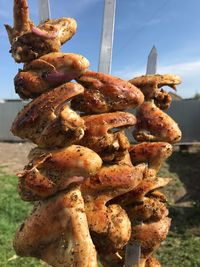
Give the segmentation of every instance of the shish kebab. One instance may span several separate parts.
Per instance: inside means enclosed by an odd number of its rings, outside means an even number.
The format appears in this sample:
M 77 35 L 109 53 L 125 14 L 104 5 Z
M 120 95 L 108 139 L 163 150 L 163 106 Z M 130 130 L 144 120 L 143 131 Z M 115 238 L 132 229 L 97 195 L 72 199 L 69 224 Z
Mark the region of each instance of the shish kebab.
M 118 256 L 124 248 L 130 238 L 131 232 L 130 218 L 137 216 L 142 219 L 144 215 L 140 204 L 135 211 L 135 207 L 127 203 L 144 198 L 146 192 L 151 191 L 151 198 L 145 198 L 147 202 L 158 205 L 157 214 L 151 214 L 150 209 L 145 216 L 156 218 L 156 222 L 139 227 L 132 227 L 135 232 L 135 238 L 143 238 L 150 229 L 157 234 L 148 247 L 148 236 L 142 245 L 145 266 L 155 266 L 156 260 L 150 256 L 165 237 L 170 223 L 165 206 L 162 202 L 166 198 L 154 190 L 167 184 L 170 179 L 155 178 L 161 164 L 171 153 L 171 146 L 165 142 L 173 143 L 178 141 L 181 136 L 180 130 L 174 121 L 157 107 L 149 101 L 153 96 L 157 105 L 163 106 L 168 104 L 162 98 L 165 93 L 159 91 L 158 87 L 163 84 L 174 86 L 179 83 L 179 79 L 173 75 L 133 79 L 129 83 L 112 76 L 87 70 L 89 64 L 85 58 L 74 54 L 59 53 L 60 45 L 72 37 L 76 30 L 76 22 L 72 19 L 60 19 L 47 21 L 37 27 L 29 19 L 27 3 L 25 0 L 14 0 L 14 27 L 6 26 L 11 44 L 11 52 L 17 62 L 26 62 L 24 69 L 19 72 L 15 79 L 16 90 L 22 98 L 36 98 L 19 113 L 14 122 L 12 128 L 13 133 L 23 138 L 28 138 L 39 146 L 29 154 L 29 163 L 19 175 L 19 193 L 25 201 L 39 201 L 31 214 L 17 232 L 13 245 L 20 256 L 33 256 L 44 260 L 53 266 L 78 266 L 82 267 L 97 266 L 96 250 L 105 264 L 111 248 Z M 142 143 L 131 147 L 123 131 L 124 127 L 135 126 L 134 137 Z M 140 106 L 137 116 L 138 122 L 133 115 L 122 111 L 127 108 L 133 108 Z M 156 88 L 152 91 L 152 86 L 148 86 L 148 79 L 153 79 Z M 74 110 L 82 111 L 87 116 L 79 116 Z M 106 255 L 101 253 L 106 247 L 110 249 Z M 73 110 L 65 103 L 70 99 Z M 117 266 L 112 264 L 112 254 L 108 266 Z M 140 90 L 130 83 L 137 83 Z M 159 121 L 154 119 L 159 113 Z M 123 256 L 119 266 L 123 266 Z M 70 82 L 73 78 L 79 83 Z M 142 105 L 145 93 L 146 102 Z M 143 79 L 146 87 L 142 89 Z M 150 140 L 159 142 L 145 143 Z M 32 43 L 36 39 L 41 43 Z M 82 64 L 72 64 L 78 62 Z

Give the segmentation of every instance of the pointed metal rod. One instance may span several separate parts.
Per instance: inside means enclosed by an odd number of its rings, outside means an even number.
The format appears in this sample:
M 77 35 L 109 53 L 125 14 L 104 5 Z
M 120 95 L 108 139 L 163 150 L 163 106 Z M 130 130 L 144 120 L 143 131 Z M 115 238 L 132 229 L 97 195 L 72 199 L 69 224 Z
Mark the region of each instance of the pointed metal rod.
M 103 26 L 102 33 L 101 46 L 99 60 L 99 65 L 98 70 L 99 72 L 108 73 L 108 74 L 111 72 L 112 56 L 113 41 L 114 35 L 115 14 L 116 6 L 116 0 L 105 0 L 104 5 L 104 9 Z
M 38 0 L 39 2 L 38 1 L 39 7 L 39 18 L 40 22 L 43 22 L 51 18 L 51 15 L 50 4 L 49 0 Z
M 153 46 L 149 54 L 147 62 L 146 74 L 155 74 L 157 71 L 157 59 L 158 55 L 157 50 L 155 46 Z

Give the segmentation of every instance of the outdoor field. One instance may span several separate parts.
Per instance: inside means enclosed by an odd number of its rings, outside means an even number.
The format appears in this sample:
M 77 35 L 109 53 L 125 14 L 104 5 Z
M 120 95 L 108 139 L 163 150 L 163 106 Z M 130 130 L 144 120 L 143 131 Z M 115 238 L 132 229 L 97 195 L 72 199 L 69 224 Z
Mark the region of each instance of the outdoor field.
M 199 267 L 200 265 L 200 186 L 200 148 L 191 147 L 188 151 L 181 152 L 177 149 L 163 167 L 160 173 L 161 177 L 172 177 L 173 181 L 165 190 L 168 196 L 169 202 L 170 217 L 172 218 L 172 222 L 171 229 L 166 241 L 164 241 L 156 256 L 161 260 L 162 267 Z M 0 143 L 0 233 L 0 267 L 34 267 L 45 266 L 43 263 L 35 260 L 16 257 L 12 245 L 12 240 L 16 229 L 26 216 L 31 208 L 31 205 L 21 201 L 17 193 L 17 179 L 14 174 L 23 168 L 26 162 L 26 157 L 32 145 L 28 143 L 21 144 L 15 143 Z

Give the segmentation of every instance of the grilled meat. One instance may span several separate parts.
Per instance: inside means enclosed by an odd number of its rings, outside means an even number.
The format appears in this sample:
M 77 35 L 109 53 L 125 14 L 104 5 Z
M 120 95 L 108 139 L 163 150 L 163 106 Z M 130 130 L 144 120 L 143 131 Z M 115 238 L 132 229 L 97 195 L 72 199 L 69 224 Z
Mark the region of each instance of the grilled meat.
M 180 141 L 182 135 L 180 130 L 177 124 L 172 118 L 157 107 L 155 105 L 152 101 L 148 101 L 143 103 L 138 110 L 136 117 L 137 117 L 137 121 L 136 128 L 133 134 L 135 139 L 139 142 L 152 141 L 160 141 L 167 142 L 172 144 L 177 142 Z
M 76 21 L 72 18 L 61 18 L 53 20 L 48 20 L 41 23 L 36 27 L 29 17 L 28 5 L 26 0 L 14 0 L 14 26 L 5 25 L 7 31 L 11 46 L 11 52 L 14 59 L 17 63 L 24 62 L 29 62 L 33 60 L 51 52 L 59 52 L 62 44 L 72 38 L 76 31 L 77 26 Z
M 29 156 L 30 162 L 25 168 L 25 170 L 18 174 L 19 180 L 19 192 L 23 200 L 30 201 L 40 200 L 48 197 L 55 194 L 59 191 L 66 189 L 70 184 L 75 183 L 81 183 L 85 177 L 96 174 L 97 171 L 101 168 L 102 162 L 101 158 L 94 152 L 88 148 L 77 145 L 73 145 L 66 148 L 55 150 L 45 150 L 37 148 L 32 150 Z
M 179 76 L 171 74 L 166 74 L 162 75 L 158 74 L 153 74 L 148 75 L 145 75 L 131 79 L 129 82 L 139 88 L 143 93 L 146 101 L 150 100 L 154 100 L 156 105 L 157 106 L 162 109 L 168 109 L 170 105 L 172 100 L 170 95 L 162 89 L 159 89 L 163 86 L 168 86 L 175 90 L 176 90 L 176 85 L 180 84 L 181 80 Z
M 128 82 L 104 73 L 99 73 L 92 71 L 86 71 L 83 75 L 76 79 L 78 83 L 82 84 L 85 88 L 84 94 L 77 97 L 72 101 L 72 108 L 88 114 L 95 113 L 102 113 L 123 110 L 129 108 L 134 108 L 143 103 L 144 97 L 140 90 L 133 85 Z
M 30 64 L 25 65 L 24 69 L 19 71 L 14 80 L 15 88 L 17 94 L 23 99 L 34 98 L 40 96 L 41 94 L 53 89 L 54 88 L 63 84 L 70 81 L 79 76 L 88 68 L 89 64 L 88 60 L 82 56 L 77 54 L 55 52 L 43 56 L 38 59 L 34 60 Z
M 136 122 L 135 116 L 129 113 L 123 112 L 115 112 L 111 113 L 107 113 L 87 116 L 82 117 L 85 123 L 86 130 L 84 136 L 80 141 L 80 145 L 87 146 L 92 149 L 100 155 L 104 161 L 120 161 L 125 155 L 130 145 L 129 142 L 122 129 L 126 127 L 133 126 Z
M 59 147 L 63 147 L 75 143 L 83 137 L 85 128 L 84 120 L 74 111 L 65 103 L 85 90 L 81 85 L 73 83 L 67 83 L 58 87 L 47 93 L 43 94 L 28 104 L 24 108 L 17 116 L 12 125 L 11 131 L 15 135 L 21 137 L 19 138 L 28 139 L 32 141 L 40 147 L 44 148 Z
M 35 257 L 43 260 L 53 267 L 96 267 L 98 266 L 97 262 L 96 251 L 90 236 L 86 217 L 85 213 L 84 204 L 79 187 L 73 187 L 68 191 L 60 193 L 55 196 L 44 201 L 41 201 L 37 203 L 32 212 L 18 230 L 15 236 L 14 243 L 14 247 L 17 254 L 24 257 Z

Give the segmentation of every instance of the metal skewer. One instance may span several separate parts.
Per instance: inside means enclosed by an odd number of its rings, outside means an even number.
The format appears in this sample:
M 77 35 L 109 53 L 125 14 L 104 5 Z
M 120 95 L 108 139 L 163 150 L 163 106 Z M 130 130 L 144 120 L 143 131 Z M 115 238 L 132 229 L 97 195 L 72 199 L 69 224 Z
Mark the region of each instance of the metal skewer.
M 113 40 L 114 34 L 115 14 L 116 4 L 116 0 L 105 0 L 104 5 L 104 9 L 103 24 L 102 33 L 101 46 L 99 58 L 99 66 L 98 71 L 101 72 L 110 74 L 111 71 L 112 57 Z
M 39 18 L 40 22 L 43 22 L 51 18 L 51 15 L 50 4 L 49 0 L 38 0 L 39 2 L 38 1 L 39 7 Z
M 142 267 L 143 265 L 140 260 L 141 256 L 141 248 L 140 244 L 132 240 L 130 240 L 126 247 L 125 256 L 125 267 Z M 153 46 L 149 54 L 147 62 L 146 75 L 151 74 L 155 74 L 157 71 L 157 55 L 158 57 L 157 51 L 155 46 Z M 143 222 L 141 221 L 139 222 L 137 222 L 137 224 L 141 224 Z

